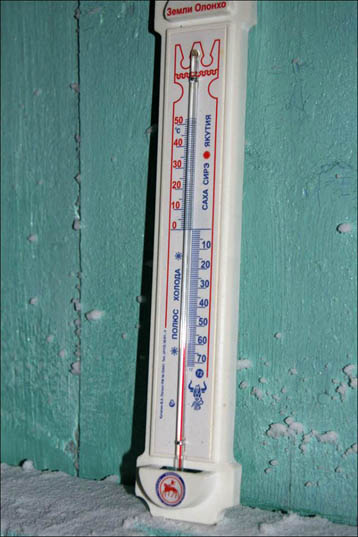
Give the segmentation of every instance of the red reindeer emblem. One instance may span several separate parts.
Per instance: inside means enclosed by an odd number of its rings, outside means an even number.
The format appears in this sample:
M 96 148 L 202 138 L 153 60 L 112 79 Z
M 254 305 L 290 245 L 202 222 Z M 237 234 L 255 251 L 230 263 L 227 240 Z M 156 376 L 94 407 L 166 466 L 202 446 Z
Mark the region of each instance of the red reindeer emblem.
M 177 489 L 172 485 L 175 485 L 175 481 L 173 480 L 171 480 L 170 484 L 166 483 L 164 483 L 164 494 L 172 496 L 177 497 L 179 493 Z
M 157 494 L 162 503 L 166 505 L 171 507 L 175 507 L 181 503 L 185 495 L 185 484 L 182 478 L 173 472 L 169 472 L 161 475 L 158 479 L 156 484 L 156 488 Z

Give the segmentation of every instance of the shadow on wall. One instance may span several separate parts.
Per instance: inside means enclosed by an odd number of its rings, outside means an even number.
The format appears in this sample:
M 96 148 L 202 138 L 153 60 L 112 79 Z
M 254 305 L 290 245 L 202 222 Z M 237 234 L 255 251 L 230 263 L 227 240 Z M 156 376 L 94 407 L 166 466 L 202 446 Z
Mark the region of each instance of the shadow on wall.
M 141 296 L 146 297 L 146 301 L 141 303 L 139 319 L 140 326 L 137 350 L 135 384 L 131 446 L 128 452 L 124 455 L 119 468 L 120 476 L 120 482 L 125 485 L 134 485 L 136 473 L 136 458 L 143 453 L 145 445 L 146 410 L 148 375 L 150 328 L 151 296 L 152 284 L 152 269 L 154 233 L 157 151 L 157 135 L 156 128 L 153 128 L 150 134 L 147 187 L 145 226 L 141 288 Z M 153 79 L 151 121 L 151 126 L 154 127 L 158 124 L 160 70 L 160 36 L 155 34 L 154 68 Z M 151 1 L 148 28 L 149 32 L 154 33 L 154 3 Z

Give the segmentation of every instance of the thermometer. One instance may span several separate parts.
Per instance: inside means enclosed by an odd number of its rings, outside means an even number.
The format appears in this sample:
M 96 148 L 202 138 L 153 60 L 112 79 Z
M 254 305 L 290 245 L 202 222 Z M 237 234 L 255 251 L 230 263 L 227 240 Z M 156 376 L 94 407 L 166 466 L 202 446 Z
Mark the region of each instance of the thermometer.
M 145 452 L 137 459 L 136 494 L 146 501 L 153 515 L 194 522 L 212 524 L 221 519 L 224 509 L 240 503 L 241 465 L 233 458 L 233 443 L 235 407 L 243 166 L 248 31 L 256 22 L 256 1 L 159 1 L 155 2 L 155 29 L 162 38 L 156 209 L 149 374 Z

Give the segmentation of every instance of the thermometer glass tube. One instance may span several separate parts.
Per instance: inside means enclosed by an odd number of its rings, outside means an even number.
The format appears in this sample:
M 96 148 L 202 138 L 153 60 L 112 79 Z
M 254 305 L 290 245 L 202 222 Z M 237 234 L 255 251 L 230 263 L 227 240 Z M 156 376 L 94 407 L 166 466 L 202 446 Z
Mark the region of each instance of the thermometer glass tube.
M 192 339 L 191 334 L 195 325 L 190 317 L 190 293 L 192 250 L 192 233 L 195 178 L 195 166 L 196 132 L 198 108 L 198 95 L 199 79 L 197 75 L 199 71 L 199 62 L 200 50 L 193 48 L 190 57 L 188 112 L 186 124 L 185 145 L 186 150 L 185 163 L 184 195 L 182 199 L 183 210 L 183 232 L 182 265 L 181 301 L 180 312 L 178 384 L 176 435 L 176 453 L 175 468 L 183 469 L 183 463 L 185 450 L 184 421 L 186 372 L 186 358 L 188 352 L 194 352 L 189 346 Z

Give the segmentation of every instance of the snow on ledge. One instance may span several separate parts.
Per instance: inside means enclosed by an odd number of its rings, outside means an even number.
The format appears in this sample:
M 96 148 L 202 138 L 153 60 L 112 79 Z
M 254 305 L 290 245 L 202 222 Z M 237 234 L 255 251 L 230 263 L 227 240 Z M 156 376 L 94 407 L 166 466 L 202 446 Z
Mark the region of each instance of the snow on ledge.
M 121 485 L 116 484 L 113 480 L 94 481 L 76 478 L 61 472 L 38 471 L 29 462 L 22 468 L 1 464 L 1 536 L 36 536 L 138 536 L 156 535 L 217 536 L 258 536 L 263 535 L 286 536 L 356 536 L 356 527 L 336 524 L 320 517 L 303 517 L 293 513 L 286 515 L 276 512 L 241 506 L 228 509 L 222 522 L 212 526 L 171 521 L 163 518 L 153 518 L 144 503 Z

